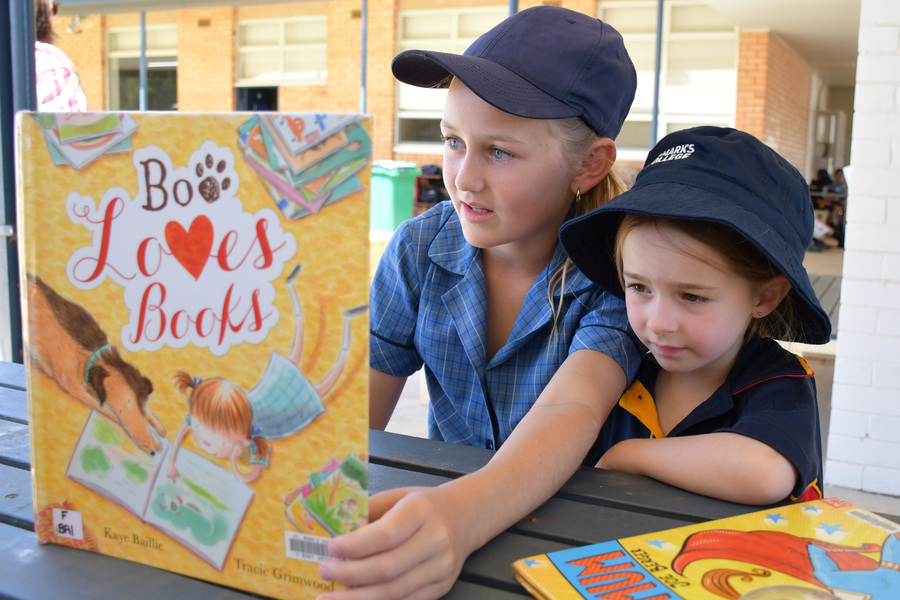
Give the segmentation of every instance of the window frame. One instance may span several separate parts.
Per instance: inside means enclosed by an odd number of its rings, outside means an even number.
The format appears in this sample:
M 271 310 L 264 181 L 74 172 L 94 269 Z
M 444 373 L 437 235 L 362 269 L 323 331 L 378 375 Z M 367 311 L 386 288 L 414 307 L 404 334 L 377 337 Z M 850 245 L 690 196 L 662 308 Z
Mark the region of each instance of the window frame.
M 482 34 L 495 25 L 473 35 L 468 35 L 460 32 L 460 22 L 463 18 L 477 16 L 498 23 L 510 15 L 508 5 L 431 9 L 405 10 L 399 11 L 397 15 L 397 53 L 410 49 L 418 49 L 461 53 Z M 401 139 L 402 122 L 406 120 L 419 119 L 440 121 L 443 115 L 443 108 L 447 90 L 432 90 L 418 89 L 406 91 L 403 88 L 414 88 L 395 80 L 395 96 L 396 100 L 394 130 L 394 152 L 400 153 L 440 155 L 443 151 L 443 144 L 439 142 L 408 141 Z M 432 36 L 404 37 L 404 19 L 412 18 L 423 16 L 440 19 L 449 19 L 451 24 L 449 36 L 436 35 Z M 404 95 L 410 93 L 421 96 L 426 94 L 435 96 L 427 103 L 439 108 L 402 108 Z
M 665 0 L 663 6 L 662 41 L 661 47 L 659 83 L 659 103 L 657 119 L 657 141 L 669 133 L 671 128 L 679 129 L 686 126 L 703 124 L 733 127 L 736 119 L 736 108 L 740 29 L 733 23 L 729 29 L 706 31 L 673 31 L 673 11 L 683 7 L 710 8 L 705 3 L 694 0 Z M 730 94 L 735 100 L 734 106 L 720 113 L 703 112 L 689 113 L 668 110 L 666 94 L 670 75 L 668 66 L 670 55 L 670 42 L 723 41 L 734 43 L 734 64 L 729 77 Z M 655 18 L 657 4 L 656 0 L 639 0 L 635 1 L 615 0 L 598 2 L 596 8 L 598 18 L 603 19 L 605 10 L 616 9 L 652 9 Z M 644 161 L 652 145 L 649 138 L 646 147 L 626 146 L 617 146 L 619 160 Z M 630 41 L 650 42 L 655 49 L 656 35 L 656 25 L 654 20 L 652 31 L 638 32 L 621 31 L 627 48 Z M 652 105 L 649 110 L 639 112 L 631 111 L 626 121 L 626 128 L 629 123 L 652 122 Z M 609 22 L 615 28 L 617 23 Z M 723 22 L 727 22 L 727 18 L 723 17 Z
M 106 93 L 108 110 L 114 111 L 125 110 L 120 105 L 120 67 L 117 61 L 124 59 L 140 59 L 141 55 L 140 43 L 134 48 L 111 50 L 113 37 L 123 33 L 136 34 L 140 41 L 141 27 L 137 26 L 113 27 L 106 31 L 106 66 L 108 83 Z M 177 42 L 178 38 L 178 24 L 169 24 L 145 25 L 146 45 L 144 55 L 147 61 L 147 72 L 155 68 L 153 59 L 174 59 L 174 64 L 164 64 L 165 68 L 174 68 L 177 82 L 178 54 Z M 174 33 L 174 46 L 153 46 L 152 33 L 165 30 Z M 174 110 L 177 110 L 177 97 L 176 105 Z
M 300 86 L 326 86 L 328 78 L 328 15 L 309 15 L 294 17 L 250 19 L 242 19 L 237 22 L 234 34 L 236 58 L 234 87 L 277 87 Z M 242 57 L 246 55 L 268 53 L 276 52 L 279 58 L 277 68 L 260 76 L 252 77 L 242 76 Z M 241 27 L 248 25 L 267 25 L 278 27 L 277 42 L 272 44 L 262 44 L 250 46 L 242 44 Z M 290 25 L 301 22 L 310 23 L 318 23 L 322 29 L 324 41 L 296 42 L 287 42 L 287 30 Z M 307 76 L 291 76 L 287 68 L 287 55 L 305 56 L 315 52 L 316 57 L 326 66 L 322 69 L 293 72 L 313 75 Z

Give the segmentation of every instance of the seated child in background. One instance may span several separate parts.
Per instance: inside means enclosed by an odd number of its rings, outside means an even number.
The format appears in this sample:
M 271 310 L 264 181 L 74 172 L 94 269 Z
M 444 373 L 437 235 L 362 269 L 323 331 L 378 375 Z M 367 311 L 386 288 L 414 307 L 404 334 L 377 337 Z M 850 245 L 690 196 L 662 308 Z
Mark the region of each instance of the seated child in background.
M 654 147 L 631 189 L 591 213 L 568 222 L 559 235 L 574 264 L 602 288 L 625 298 L 630 326 L 649 351 L 633 384 L 627 389 L 603 427 L 594 451 L 599 467 L 645 475 L 693 492 L 745 504 L 769 504 L 785 500 L 820 499 L 823 462 L 814 375 L 804 360 L 782 348 L 775 340 L 822 344 L 830 339 L 831 323 L 816 298 L 802 262 L 813 233 L 813 210 L 804 178 L 786 160 L 752 136 L 729 128 L 700 127 L 669 134 Z

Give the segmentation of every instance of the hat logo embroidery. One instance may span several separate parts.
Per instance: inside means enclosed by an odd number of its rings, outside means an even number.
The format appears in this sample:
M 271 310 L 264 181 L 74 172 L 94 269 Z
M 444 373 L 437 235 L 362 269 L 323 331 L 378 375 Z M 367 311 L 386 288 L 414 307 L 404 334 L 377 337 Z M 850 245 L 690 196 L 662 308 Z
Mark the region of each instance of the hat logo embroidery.
M 651 164 L 683 159 L 687 158 L 693 154 L 694 150 L 694 143 L 684 144 L 673 147 L 666 150 L 656 157 Z

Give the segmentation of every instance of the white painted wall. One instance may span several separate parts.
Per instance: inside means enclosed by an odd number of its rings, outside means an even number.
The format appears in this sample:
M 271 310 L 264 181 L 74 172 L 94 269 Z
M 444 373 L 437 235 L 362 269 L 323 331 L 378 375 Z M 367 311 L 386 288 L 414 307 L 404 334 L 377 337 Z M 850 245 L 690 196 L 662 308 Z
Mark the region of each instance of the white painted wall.
M 825 483 L 871 492 L 900 496 L 900 3 L 896 0 L 861 0 L 859 43 L 851 157 L 848 180 L 849 190 L 841 304 L 825 477 Z

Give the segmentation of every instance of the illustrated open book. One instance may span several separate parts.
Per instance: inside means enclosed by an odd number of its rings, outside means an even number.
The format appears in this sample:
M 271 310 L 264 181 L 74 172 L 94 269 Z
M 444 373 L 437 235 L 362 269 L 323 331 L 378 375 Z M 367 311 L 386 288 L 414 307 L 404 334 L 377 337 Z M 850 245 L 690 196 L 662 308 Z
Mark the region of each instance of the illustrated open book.
M 169 477 L 171 443 L 165 443 L 162 450 L 151 456 L 141 450 L 109 420 L 92 412 L 78 441 L 66 474 L 70 478 L 114 501 L 146 522 L 153 525 L 203 558 L 217 569 L 221 569 L 241 522 L 254 494 L 251 488 L 234 477 L 230 471 L 215 465 L 191 450 L 183 449 L 175 456 L 178 475 L 174 480 Z M 140 542 L 151 547 L 162 542 L 150 536 Z M 114 535 L 127 535 L 116 531 Z
M 366 522 L 366 515 L 360 510 L 365 504 L 368 493 L 368 468 L 357 456 L 350 455 L 342 462 L 334 459 L 320 472 L 311 475 L 306 485 L 286 498 L 286 511 L 289 519 L 300 531 L 315 535 L 333 536 L 345 534 L 358 528 Z
M 331 537 L 367 522 L 368 398 L 368 339 L 371 118 L 355 113 L 19 112 L 16 120 L 17 224 L 37 539 L 144 564 L 267 597 L 294 600 L 311 599 L 338 586 L 318 576 Z M 304 532 L 286 512 L 285 498 L 315 479 L 320 486 L 298 501 L 308 521 L 317 527 Z M 333 460 L 342 468 L 320 475 Z
M 534 597 L 543 600 L 614 599 L 651 600 L 714 600 L 743 598 L 749 600 L 888 600 L 900 597 L 900 525 L 839 499 L 825 499 L 790 505 L 693 525 L 519 559 L 513 565 L 514 576 Z

